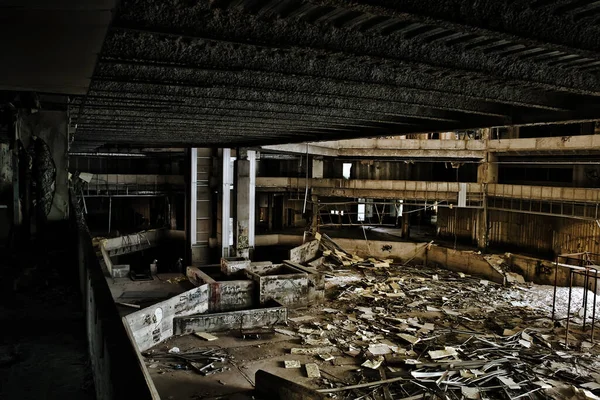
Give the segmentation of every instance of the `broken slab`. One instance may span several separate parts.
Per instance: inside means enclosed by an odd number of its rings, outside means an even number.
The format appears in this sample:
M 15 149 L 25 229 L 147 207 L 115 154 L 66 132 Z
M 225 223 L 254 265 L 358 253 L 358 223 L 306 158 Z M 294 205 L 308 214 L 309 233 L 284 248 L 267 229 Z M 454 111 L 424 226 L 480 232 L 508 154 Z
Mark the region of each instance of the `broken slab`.
M 324 302 L 325 296 L 325 275 L 319 271 L 314 267 L 307 267 L 291 261 L 289 260 L 284 260 L 283 263 L 301 272 L 308 274 L 308 304 L 320 304 Z
M 231 330 L 236 330 L 258 328 L 280 324 L 284 324 L 287 319 L 287 309 L 279 303 L 273 301 L 264 308 L 260 308 L 219 313 L 197 314 L 174 318 L 173 323 L 173 328 L 174 334 L 179 335 L 202 331 L 207 332 L 217 332 Z
M 189 280 L 196 285 L 209 284 L 209 313 L 240 310 L 252 308 L 254 304 L 254 293 L 255 285 L 254 281 L 245 278 L 242 274 L 239 279 L 225 279 L 219 280 L 220 271 L 208 268 L 202 269 L 195 267 L 187 267 L 186 274 Z M 229 278 L 238 275 L 230 275 L 224 278 Z
M 259 302 L 260 305 L 264 305 L 272 299 L 290 308 L 301 307 L 308 305 L 308 289 L 309 283 L 308 274 L 284 264 L 280 264 L 266 271 L 260 271 L 256 269 L 245 271 L 246 276 L 254 281 L 257 286 Z
M 285 368 L 287 369 L 298 368 L 298 369 L 301 368 L 301 364 L 300 361 L 294 360 L 285 360 L 284 363 Z
M 306 373 L 308 378 L 320 378 L 321 374 L 318 365 L 315 363 L 306 363 L 305 366 Z
M 251 262 L 250 260 L 242 257 L 222 257 L 221 260 L 221 270 L 224 274 L 228 275 L 232 275 L 240 271 L 244 270 L 250 266 Z
M 312 260 L 316 258 L 318 254 L 320 241 L 315 239 L 315 240 L 310 241 L 303 244 L 290 250 L 289 253 L 289 258 L 291 262 L 298 263 L 304 263 Z
M 206 284 L 177 295 L 171 298 L 135 312 L 124 317 L 130 328 L 139 351 L 144 351 L 169 338 L 174 334 L 174 319 L 177 317 L 201 313 L 208 311 L 208 285 Z

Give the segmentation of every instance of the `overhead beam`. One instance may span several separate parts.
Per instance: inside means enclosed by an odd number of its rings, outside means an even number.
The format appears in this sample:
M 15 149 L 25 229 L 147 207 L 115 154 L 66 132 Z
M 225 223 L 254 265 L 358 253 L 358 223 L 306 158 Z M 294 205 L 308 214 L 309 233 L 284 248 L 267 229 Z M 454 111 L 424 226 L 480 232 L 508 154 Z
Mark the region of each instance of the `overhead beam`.
M 167 0 L 161 4 L 161 11 L 144 12 L 146 7 L 130 1 L 115 20 L 114 26 L 118 29 L 136 29 L 171 33 L 176 35 L 220 40 L 241 44 L 251 44 L 283 48 L 296 47 L 322 50 L 330 53 L 337 52 L 350 56 L 362 55 L 384 59 L 413 61 L 436 67 L 452 68 L 469 73 L 483 72 L 499 78 L 536 84 L 539 88 L 581 94 L 600 94 L 600 81 L 592 74 L 582 73 L 550 67 L 542 63 L 525 62 L 515 57 L 482 56 L 477 50 L 457 51 L 440 43 L 421 40 L 418 35 L 397 37 L 395 33 L 366 35 L 355 29 L 331 29 L 324 31 L 321 24 L 308 22 L 300 18 L 282 18 L 252 15 L 238 8 L 224 9 L 211 8 L 211 3 L 195 3 L 187 7 L 174 0 Z M 443 7 L 431 5 L 435 10 Z M 466 26 L 462 31 L 469 31 Z

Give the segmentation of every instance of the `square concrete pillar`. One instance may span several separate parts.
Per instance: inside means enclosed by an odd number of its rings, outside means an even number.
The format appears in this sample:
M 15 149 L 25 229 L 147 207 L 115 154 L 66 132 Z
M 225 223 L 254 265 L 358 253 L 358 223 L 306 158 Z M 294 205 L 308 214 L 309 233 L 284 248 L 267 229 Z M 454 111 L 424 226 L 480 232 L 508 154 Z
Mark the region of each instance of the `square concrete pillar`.
M 486 156 L 486 160 L 478 165 L 478 183 L 498 183 L 498 169 L 497 156 L 493 153 L 488 152 Z
M 238 154 L 236 162 L 236 175 L 235 180 L 236 202 L 236 216 L 234 226 L 234 240 L 237 256 L 241 257 L 250 258 L 250 253 L 254 247 L 255 211 L 255 172 L 256 168 L 255 159 L 255 151 L 250 151 L 238 150 Z
M 324 172 L 324 165 L 323 167 L 324 162 L 323 159 L 315 158 L 313 156 L 312 163 L 312 178 L 318 179 L 322 179 L 324 175 L 323 170 Z

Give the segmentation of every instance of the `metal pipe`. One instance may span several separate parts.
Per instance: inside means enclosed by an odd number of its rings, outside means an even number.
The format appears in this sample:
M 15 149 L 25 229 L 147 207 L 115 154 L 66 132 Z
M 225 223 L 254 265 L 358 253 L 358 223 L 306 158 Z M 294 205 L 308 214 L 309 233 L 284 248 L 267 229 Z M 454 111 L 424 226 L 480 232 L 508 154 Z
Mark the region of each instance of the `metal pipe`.
M 109 208 L 108 225 L 108 232 L 110 235 L 111 229 L 112 211 L 112 197 L 109 197 Z
M 594 290 L 593 304 L 592 321 L 591 340 L 593 344 L 594 342 L 594 330 L 595 326 L 596 306 L 597 293 L 598 275 L 598 271 L 599 270 L 595 269 Z
M 565 348 L 568 348 L 568 336 L 569 332 L 570 316 L 570 309 L 572 294 L 572 280 L 573 270 L 569 269 L 569 292 L 568 297 L 567 318 L 566 324 L 565 343 Z
M 583 325 L 582 330 L 585 331 L 587 315 L 588 292 L 589 276 L 588 272 L 589 270 L 587 266 L 586 265 L 584 280 L 584 285 L 583 302 L 584 312 L 583 321 Z
M 553 300 L 552 311 L 552 319 L 554 322 L 555 318 L 556 298 L 557 290 L 557 283 L 558 263 L 558 257 L 556 257 L 555 266 L 554 288 Z
M 70 156 L 93 157 L 148 157 L 148 155 L 140 153 L 123 153 L 103 152 L 71 152 L 67 154 Z

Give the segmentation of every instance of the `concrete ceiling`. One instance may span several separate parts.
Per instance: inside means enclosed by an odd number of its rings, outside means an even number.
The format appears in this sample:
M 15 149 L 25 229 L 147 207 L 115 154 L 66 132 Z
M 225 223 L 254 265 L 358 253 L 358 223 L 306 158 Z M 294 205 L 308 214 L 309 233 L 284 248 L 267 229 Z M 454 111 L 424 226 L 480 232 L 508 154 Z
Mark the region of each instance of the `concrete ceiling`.
M 2 54 L 0 65 L 0 90 L 21 91 L 32 91 L 50 93 L 85 95 L 112 16 L 111 11 L 114 7 L 116 0 L 0 0 L 0 47 Z
M 230 146 L 324 140 L 497 126 L 600 119 L 600 1 L 589 0 L 321 0 L 121 0 L 93 76 L 88 96 L 73 98 L 71 107 L 78 126 L 74 146 L 79 150 L 89 150 L 105 144 L 143 146 L 225 145 Z

